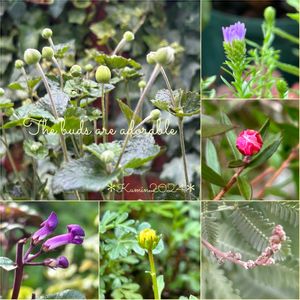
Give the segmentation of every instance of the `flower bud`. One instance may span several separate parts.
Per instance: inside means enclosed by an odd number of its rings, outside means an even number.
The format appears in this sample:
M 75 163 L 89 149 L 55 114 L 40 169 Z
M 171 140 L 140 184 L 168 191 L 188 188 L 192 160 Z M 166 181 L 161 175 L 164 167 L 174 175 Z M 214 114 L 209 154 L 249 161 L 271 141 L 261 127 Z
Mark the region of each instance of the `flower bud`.
M 155 55 L 155 58 L 156 62 L 162 65 L 166 65 L 171 63 L 175 60 L 174 53 L 175 52 L 173 48 L 168 46 L 169 47 L 165 47 L 158 49 Z
M 287 93 L 288 93 L 288 88 L 289 90 L 287 82 L 283 79 L 278 79 L 280 80 L 277 80 L 276 84 L 276 88 L 278 92 L 280 97 L 283 98 L 284 98 Z
M 160 118 L 161 114 L 161 113 L 159 109 L 155 109 L 151 111 L 150 114 L 151 120 L 156 121 Z
M 38 50 L 29 48 L 31 49 L 27 49 L 24 53 L 24 61 L 29 65 L 33 64 L 37 64 L 40 60 L 41 58 L 41 54 Z
M 115 155 L 114 154 L 111 150 L 107 150 L 103 152 L 100 157 L 102 158 L 100 159 L 106 163 L 111 163 L 114 159 Z
M 157 236 L 156 231 L 152 229 L 148 228 L 146 228 L 139 233 L 138 238 L 138 242 L 141 248 L 148 250 L 154 250 L 158 244 L 161 238 L 161 236 Z
M 54 52 L 52 48 L 50 47 L 43 47 L 42 52 L 42 57 L 48 60 L 52 60 L 52 59 L 54 56 Z
M 110 81 L 111 77 L 111 72 L 109 68 L 106 66 L 102 65 L 97 68 L 95 76 L 97 82 L 102 83 L 108 83 Z
M 68 268 L 69 264 L 68 260 L 65 256 L 61 256 L 56 259 L 52 258 L 48 258 L 43 261 L 44 265 L 53 268 Z
M 151 51 L 148 55 L 147 53 L 146 60 L 148 64 L 155 64 L 156 62 L 155 58 L 156 52 Z
M 247 129 L 247 130 L 242 131 L 239 135 L 236 141 L 236 146 L 239 151 L 244 155 L 247 156 L 251 156 L 259 152 L 263 144 L 262 138 L 259 132 L 258 132 L 254 130 Z
M 48 39 L 51 38 L 53 33 L 51 29 L 50 28 L 47 28 L 43 29 L 43 30 L 41 34 L 44 39 Z
M 123 35 L 123 37 L 126 42 L 130 42 L 130 41 L 134 40 L 135 37 L 133 32 L 129 31 L 126 31 Z
M 274 21 L 276 13 L 275 9 L 271 6 L 268 6 L 264 11 L 264 16 L 265 20 L 269 23 L 272 23 Z
M 4 89 L 2 88 L 0 88 L 0 97 L 4 95 L 5 93 Z
M 146 81 L 144 80 L 140 80 L 142 81 L 139 81 L 138 85 L 140 89 L 141 89 L 145 88 L 146 84 Z
M 84 66 L 85 71 L 90 72 L 93 70 L 93 65 L 92 64 L 88 64 Z
M 82 74 L 82 70 L 80 66 L 78 65 L 73 65 L 70 70 L 70 74 L 74 77 L 78 77 Z
M 39 150 L 39 148 L 43 145 L 41 143 L 37 142 L 32 142 L 34 143 L 30 146 L 30 150 L 33 152 L 35 152 Z
M 15 61 L 15 67 L 16 69 L 20 69 L 24 67 L 24 62 L 21 60 L 19 59 Z

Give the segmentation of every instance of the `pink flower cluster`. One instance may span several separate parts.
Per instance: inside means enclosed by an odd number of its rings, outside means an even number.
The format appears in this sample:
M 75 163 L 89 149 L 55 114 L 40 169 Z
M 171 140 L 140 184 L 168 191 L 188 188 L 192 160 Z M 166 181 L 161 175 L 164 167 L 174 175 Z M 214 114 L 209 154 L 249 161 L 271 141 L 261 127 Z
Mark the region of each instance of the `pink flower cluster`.
M 244 155 L 247 156 L 251 156 L 259 152 L 263 144 L 263 141 L 261 136 L 259 132 L 258 132 L 254 130 L 249 129 L 242 131 L 239 135 L 236 141 L 236 146 L 239 151 Z

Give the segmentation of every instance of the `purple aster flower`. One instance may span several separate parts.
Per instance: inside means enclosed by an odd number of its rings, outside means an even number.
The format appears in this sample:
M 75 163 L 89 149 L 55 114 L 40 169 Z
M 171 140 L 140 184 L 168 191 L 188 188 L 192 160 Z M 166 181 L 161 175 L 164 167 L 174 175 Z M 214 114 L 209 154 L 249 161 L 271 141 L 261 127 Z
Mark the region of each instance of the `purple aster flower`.
M 44 265 L 53 268 L 68 268 L 69 264 L 68 260 L 65 256 L 61 256 L 56 259 L 52 258 L 45 259 L 44 261 Z
M 56 236 L 49 239 L 43 244 L 42 249 L 46 252 L 54 249 L 60 246 L 68 244 L 82 244 L 84 239 L 85 234 L 84 230 L 78 225 L 76 224 L 71 224 L 67 226 L 68 232 L 68 233 Z
M 229 26 L 230 27 L 222 27 L 223 34 L 224 40 L 227 43 L 232 43 L 233 40 L 244 40 L 246 32 L 245 24 L 240 22 L 238 22 L 234 24 Z
M 42 240 L 46 238 L 49 234 L 53 233 L 53 232 L 57 226 L 58 222 L 58 220 L 57 216 L 55 212 L 51 212 L 51 213 L 47 219 L 40 225 L 41 228 L 35 232 L 32 236 L 32 238 L 33 244 L 37 244 Z

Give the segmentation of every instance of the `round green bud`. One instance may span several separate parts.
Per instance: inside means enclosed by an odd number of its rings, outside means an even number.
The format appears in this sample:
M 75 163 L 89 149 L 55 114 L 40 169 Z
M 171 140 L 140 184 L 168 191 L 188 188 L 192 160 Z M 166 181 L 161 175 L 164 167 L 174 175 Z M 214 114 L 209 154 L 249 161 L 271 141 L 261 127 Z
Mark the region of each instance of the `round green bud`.
M 34 142 L 30 147 L 30 150 L 33 152 L 37 152 L 35 151 L 39 150 L 40 146 L 42 146 L 42 144 L 38 142 Z
M 78 77 L 82 74 L 82 70 L 80 66 L 78 65 L 73 65 L 70 70 L 70 74 L 74 77 Z
M 106 163 L 110 163 L 113 162 L 115 156 L 113 152 L 110 150 L 105 150 L 101 155 L 100 157 L 102 161 Z
M 50 47 L 43 47 L 42 52 L 42 57 L 48 60 L 52 60 L 52 59 L 54 56 L 54 52 L 52 48 Z
M 156 62 L 162 65 L 166 65 L 171 63 L 175 60 L 174 53 L 175 52 L 173 48 L 168 46 L 169 47 L 164 47 L 157 50 L 155 56 L 155 58 Z
M 148 228 L 145 229 L 141 231 L 140 232 L 137 238 L 139 244 L 141 248 L 148 250 L 154 250 L 158 244 L 161 238 L 161 236 L 157 236 L 156 231 L 152 229 Z
M 15 67 L 16 69 L 20 69 L 24 67 L 24 62 L 21 60 L 19 59 L 15 61 Z
M 140 89 L 141 89 L 145 88 L 146 84 L 146 81 L 144 80 L 140 80 L 142 81 L 139 81 L 138 85 Z
M 123 37 L 126 42 L 130 42 L 130 41 L 134 40 L 135 37 L 133 32 L 129 31 L 126 31 L 123 35 Z
M 149 116 L 151 117 L 151 120 L 156 121 L 160 118 L 161 114 L 160 110 L 159 109 L 155 109 L 151 111 Z
M 149 54 L 147 54 L 146 60 L 148 64 L 154 64 L 156 63 L 156 59 L 155 58 L 156 52 L 151 51 Z
M 29 48 L 31 49 L 27 49 L 24 53 L 24 61 L 29 65 L 33 64 L 37 64 L 40 60 L 41 58 L 41 54 L 38 50 Z
M 111 73 L 110 69 L 106 66 L 102 65 L 97 68 L 95 76 L 97 82 L 102 83 L 108 83 L 110 81 L 111 77 Z
M 6 93 L 5 92 L 3 88 L 0 88 L 0 96 L 2 96 Z
M 275 9 L 271 6 L 268 6 L 264 11 L 264 17 L 266 21 L 271 23 L 272 22 L 274 21 L 276 13 Z
M 85 71 L 90 72 L 93 70 L 93 65 L 92 64 L 88 64 L 84 66 Z
M 51 29 L 50 28 L 47 28 L 43 29 L 43 30 L 41 34 L 44 39 L 48 39 L 51 38 L 53 33 Z

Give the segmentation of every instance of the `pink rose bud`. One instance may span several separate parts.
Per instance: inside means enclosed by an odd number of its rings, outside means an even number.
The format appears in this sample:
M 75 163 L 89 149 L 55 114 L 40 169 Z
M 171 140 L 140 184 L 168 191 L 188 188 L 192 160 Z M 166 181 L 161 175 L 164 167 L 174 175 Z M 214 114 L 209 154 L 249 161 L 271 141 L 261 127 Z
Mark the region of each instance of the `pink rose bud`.
M 258 132 L 254 130 L 248 129 L 243 131 L 239 134 L 239 135 L 236 141 L 236 146 L 239 151 L 244 155 L 247 156 L 251 156 L 259 152 L 263 144 L 262 138 L 259 132 Z

